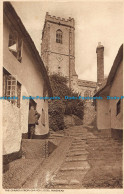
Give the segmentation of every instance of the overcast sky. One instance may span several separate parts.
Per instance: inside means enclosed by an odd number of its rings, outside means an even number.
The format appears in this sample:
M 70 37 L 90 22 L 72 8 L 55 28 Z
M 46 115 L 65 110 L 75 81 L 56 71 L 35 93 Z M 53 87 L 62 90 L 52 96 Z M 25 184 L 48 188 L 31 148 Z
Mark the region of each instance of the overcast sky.
M 104 64 L 105 74 L 108 75 L 119 48 L 123 41 L 124 34 L 123 29 L 123 8 L 122 1 L 99 1 L 101 2 L 93 1 L 74 1 L 72 2 L 68 0 L 67 2 L 61 1 L 54 1 L 24 2 L 18 1 L 20 2 L 11 2 L 20 17 L 27 30 L 31 36 L 40 54 L 41 37 L 46 11 L 51 15 L 68 19 L 70 17 L 75 18 L 75 55 L 76 59 L 75 61 L 76 71 L 80 79 L 96 81 L 97 77 L 96 73 L 97 69 L 96 53 L 96 49 L 98 42 L 101 42 L 104 47 Z

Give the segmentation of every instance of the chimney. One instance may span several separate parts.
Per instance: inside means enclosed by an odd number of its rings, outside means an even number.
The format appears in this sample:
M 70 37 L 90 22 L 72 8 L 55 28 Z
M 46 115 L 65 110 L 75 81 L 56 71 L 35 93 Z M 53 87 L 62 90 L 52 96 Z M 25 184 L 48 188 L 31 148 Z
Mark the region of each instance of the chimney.
M 100 42 L 99 42 L 96 50 L 97 56 L 97 85 L 100 87 L 102 84 L 104 80 L 104 46 L 100 44 L 102 43 Z

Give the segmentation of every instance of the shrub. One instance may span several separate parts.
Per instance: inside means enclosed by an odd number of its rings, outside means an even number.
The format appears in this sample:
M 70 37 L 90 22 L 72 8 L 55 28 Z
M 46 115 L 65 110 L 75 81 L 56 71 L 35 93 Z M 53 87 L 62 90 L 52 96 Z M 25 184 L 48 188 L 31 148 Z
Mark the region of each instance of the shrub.
M 59 130 L 65 129 L 64 128 L 64 115 L 72 115 L 72 114 L 77 116 L 81 119 L 83 119 L 83 101 L 76 99 L 78 100 L 67 100 L 66 101 L 65 96 L 73 96 L 78 97 L 79 95 L 78 93 L 74 93 L 67 85 L 67 79 L 64 77 L 60 76 L 56 74 L 50 76 L 50 81 L 53 93 L 53 96 L 58 96 L 62 99 L 58 100 L 50 100 L 49 103 L 49 118 L 50 128 L 54 130 L 54 131 Z

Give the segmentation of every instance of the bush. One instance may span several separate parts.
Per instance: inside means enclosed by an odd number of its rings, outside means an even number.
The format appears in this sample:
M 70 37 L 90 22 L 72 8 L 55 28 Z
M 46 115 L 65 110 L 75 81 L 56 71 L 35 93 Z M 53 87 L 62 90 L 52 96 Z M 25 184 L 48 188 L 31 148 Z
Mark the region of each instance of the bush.
M 53 96 L 58 96 L 62 99 L 58 100 L 50 100 L 49 103 L 49 118 L 50 128 L 54 130 L 54 131 L 59 130 L 65 129 L 64 128 L 64 115 L 72 115 L 72 114 L 77 116 L 81 119 L 83 119 L 83 101 L 76 99 L 78 100 L 67 100 L 66 101 L 65 96 L 73 96 L 78 97 L 79 95 L 78 93 L 74 93 L 67 85 L 67 79 L 64 77 L 60 76 L 56 74 L 50 76 L 50 81 L 53 93 Z
M 58 100 L 51 100 L 53 101 L 49 101 L 49 118 L 50 128 L 54 130 L 55 131 L 64 129 L 64 117 L 65 107 L 63 102 Z

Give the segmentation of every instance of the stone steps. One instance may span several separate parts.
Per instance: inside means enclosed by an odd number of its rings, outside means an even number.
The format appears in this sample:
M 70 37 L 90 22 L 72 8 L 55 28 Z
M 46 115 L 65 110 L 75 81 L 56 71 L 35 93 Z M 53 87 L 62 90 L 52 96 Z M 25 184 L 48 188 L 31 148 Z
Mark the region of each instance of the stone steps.
M 74 179 L 69 180 L 61 179 L 54 179 L 56 180 L 52 180 L 52 185 L 56 186 L 59 185 L 67 186 L 70 185 L 70 186 L 73 185 L 79 185 L 80 183 L 78 180 Z

